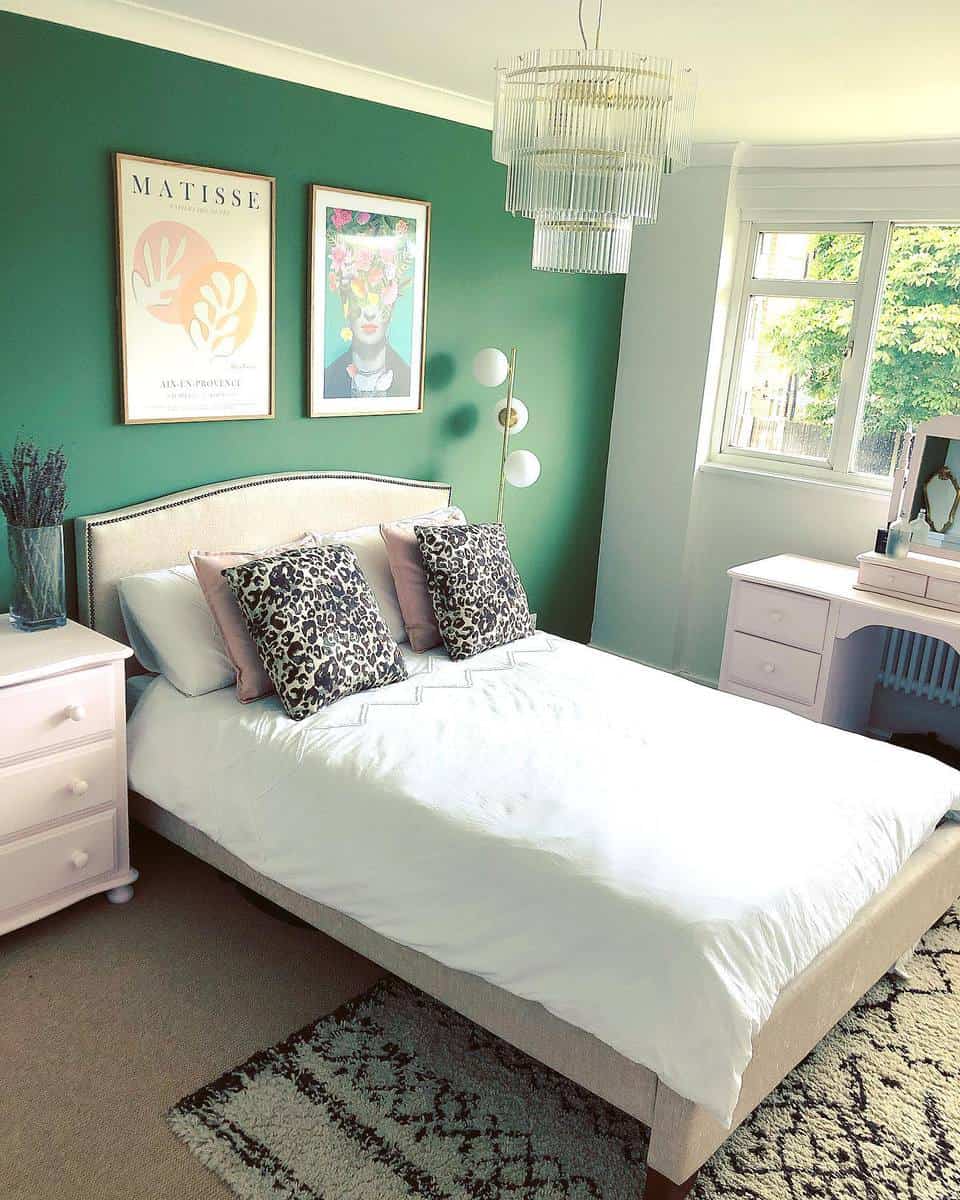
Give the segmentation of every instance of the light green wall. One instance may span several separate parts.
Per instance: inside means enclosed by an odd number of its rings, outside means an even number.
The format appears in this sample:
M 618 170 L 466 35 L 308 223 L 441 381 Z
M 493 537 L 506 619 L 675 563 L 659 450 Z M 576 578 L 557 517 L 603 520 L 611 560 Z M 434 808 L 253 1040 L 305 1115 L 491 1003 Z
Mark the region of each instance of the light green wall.
M 473 352 L 484 345 L 520 346 L 517 392 L 531 410 L 530 424 L 515 444 L 535 450 L 544 468 L 535 488 L 508 493 L 507 524 L 514 552 L 543 626 L 583 639 L 590 629 L 623 286 L 619 279 L 553 275 L 529 269 L 531 224 L 503 212 L 503 169 L 491 162 L 488 132 L 268 78 L 110 38 L 3 13 L 0 17 L 0 63 L 6 100 L 0 119 L 5 184 L 0 189 L 2 256 L 0 375 L 0 447 L 9 447 L 19 430 L 45 444 L 63 444 L 71 460 L 68 514 L 97 511 L 213 480 L 284 469 L 343 468 L 448 480 L 470 519 L 494 516 L 498 449 L 489 393 L 472 382 L 469 367 Z M 276 420 L 125 427 L 119 422 L 111 152 L 116 150 L 277 176 Z M 431 200 L 433 205 L 425 410 L 422 415 L 311 420 L 305 417 L 307 183 L 311 182 Z M 6 556 L 0 553 L 0 608 L 9 603 L 10 576 Z
M 730 193 L 731 167 L 700 166 L 665 180 L 659 222 L 636 232 L 624 305 L 621 358 L 609 463 L 593 638 L 596 644 L 663 668 L 716 683 L 720 666 L 730 585 L 727 570 L 733 565 L 787 552 L 849 564 L 873 543 L 875 529 L 884 522 L 888 496 L 753 473 L 699 470 L 698 445 L 705 402 L 710 421 L 718 385 L 711 371 L 711 336 L 716 332 L 717 308 L 729 299 L 729 277 L 739 216 Z
M 699 429 L 721 254 L 730 167 L 696 167 L 664 180 L 658 223 L 636 230 L 623 310 L 622 349 L 614 415 L 593 638 L 597 645 L 660 667 L 672 668 L 683 621 L 685 552 Z

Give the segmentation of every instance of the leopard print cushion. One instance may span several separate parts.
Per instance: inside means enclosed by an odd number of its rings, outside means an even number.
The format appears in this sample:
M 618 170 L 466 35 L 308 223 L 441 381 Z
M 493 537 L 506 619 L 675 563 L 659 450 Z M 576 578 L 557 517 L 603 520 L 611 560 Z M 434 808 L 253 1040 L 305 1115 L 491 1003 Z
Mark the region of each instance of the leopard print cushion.
M 370 587 L 361 571 L 355 553 L 346 546 L 334 544 L 286 552 L 278 557 L 253 560 L 222 571 L 223 576 L 235 596 L 255 644 L 287 714 L 297 721 L 351 694 L 406 679 L 407 673 L 402 654 L 388 631 Z
M 510 555 L 503 526 L 498 524 L 416 526 L 415 531 L 423 558 L 426 578 L 438 626 L 444 645 L 453 660 L 465 659 L 486 650 L 533 634 L 535 630 L 524 589 Z

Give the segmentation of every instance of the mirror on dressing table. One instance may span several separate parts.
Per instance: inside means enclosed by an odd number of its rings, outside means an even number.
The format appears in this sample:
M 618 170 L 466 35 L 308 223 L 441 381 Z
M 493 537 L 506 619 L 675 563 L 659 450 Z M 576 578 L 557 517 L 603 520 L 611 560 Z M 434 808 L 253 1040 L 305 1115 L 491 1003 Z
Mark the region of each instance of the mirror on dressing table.
M 923 496 L 926 506 L 924 511 L 931 526 L 931 533 L 926 536 L 926 544 L 960 550 L 960 532 L 955 526 L 960 500 L 960 485 L 950 467 L 944 465 L 931 474 L 923 488 Z
M 936 639 L 960 654 L 960 483 L 960 416 L 945 416 L 926 423 L 906 443 L 894 481 L 890 520 L 912 528 L 898 558 L 874 551 L 859 555 L 856 567 L 792 555 L 778 556 L 730 569 L 731 590 L 719 687 L 726 691 L 793 711 L 816 721 L 859 732 L 870 731 L 871 702 L 883 661 L 888 632 L 892 629 Z
M 960 436 L 960 415 L 938 417 L 920 426 L 914 437 L 906 441 L 892 491 L 888 553 L 872 552 L 858 556 L 858 589 L 910 598 L 925 605 L 960 612 Z

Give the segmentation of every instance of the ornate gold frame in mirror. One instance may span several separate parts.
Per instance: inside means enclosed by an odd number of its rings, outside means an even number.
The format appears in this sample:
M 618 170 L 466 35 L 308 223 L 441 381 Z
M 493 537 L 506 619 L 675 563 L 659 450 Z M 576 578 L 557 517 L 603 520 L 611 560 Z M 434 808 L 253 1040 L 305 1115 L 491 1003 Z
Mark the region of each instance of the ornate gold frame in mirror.
M 932 474 L 923 485 L 923 493 L 926 506 L 927 517 L 934 532 L 943 534 L 951 529 L 956 518 L 957 512 L 960 507 L 960 484 L 954 474 L 948 467 L 944 466 Z M 947 480 L 952 484 L 955 494 L 948 518 L 944 524 L 938 527 L 934 522 L 932 503 L 929 491 L 930 484 L 936 479 Z

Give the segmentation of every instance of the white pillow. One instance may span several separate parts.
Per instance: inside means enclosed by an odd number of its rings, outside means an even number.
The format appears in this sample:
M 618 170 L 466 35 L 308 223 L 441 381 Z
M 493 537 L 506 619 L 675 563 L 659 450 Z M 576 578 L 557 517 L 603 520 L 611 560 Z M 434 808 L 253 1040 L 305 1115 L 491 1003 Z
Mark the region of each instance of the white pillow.
M 408 640 L 393 577 L 379 525 L 375 524 L 333 533 L 313 532 L 319 545 L 336 544 L 348 546 L 355 553 L 361 570 L 374 595 L 391 637 L 399 644 Z
M 162 674 L 180 691 L 189 696 L 196 696 L 234 685 L 237 673 L 226 652 L 223 641 L 191 565 L 183 565 L 128 577 L 120 581 L 118 588 L 121 609 L 130 641 L 138 660 L 147 670 Z

